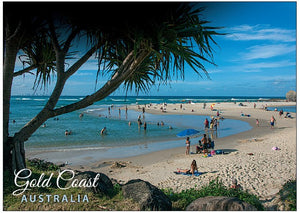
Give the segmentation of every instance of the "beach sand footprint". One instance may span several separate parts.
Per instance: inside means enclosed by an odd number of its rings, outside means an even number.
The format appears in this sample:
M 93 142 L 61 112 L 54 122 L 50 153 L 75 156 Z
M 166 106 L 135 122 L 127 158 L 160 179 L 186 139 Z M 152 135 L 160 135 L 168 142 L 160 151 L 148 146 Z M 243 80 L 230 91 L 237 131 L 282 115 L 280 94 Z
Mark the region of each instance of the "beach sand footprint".
M 256 142 L 260 142 L 264 140 L 265 139 L 259 138 L 253 138 L 249 139 L 246 139 L 237 141 L 240 143 L 245 143 Z

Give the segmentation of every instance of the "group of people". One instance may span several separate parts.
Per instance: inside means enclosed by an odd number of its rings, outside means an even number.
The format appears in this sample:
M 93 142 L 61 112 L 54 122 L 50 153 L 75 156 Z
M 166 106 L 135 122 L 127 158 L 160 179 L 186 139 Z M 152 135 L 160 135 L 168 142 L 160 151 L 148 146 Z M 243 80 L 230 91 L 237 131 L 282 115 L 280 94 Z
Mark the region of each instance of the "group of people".
M 217 118 L 212 117 L 211 121 L 209 122 L 207 118 L 205 119 L 204 123 L 204 127 L 205 129 L 209 129 L 213 130 L 214 128 L 216 131 L 219 124 L 219 119 Z
M 215 143 L 214 145 L 214 141 L 210 140 L 212 139 L 206 136 L 208 135 L 204 134 L 203 135 L 203 136 L 201 140 L 199 140 L 199 145 L 196 145 L 196 153 L 200 153 L 203 152 L 204 154 L 208 154 L 208 150 L 209 148 L 214 149 Z M 191 142 L 189 137 L 187 137 L 186 140 L 186 150 L 185 154 L 188 155 L 190 154 L 190 150 Z
M 198 141 L 199 143 L 199 145 L 196 145 L 196 153 L 200 153 L 203 152 L 204 154 L 208 154 L 208 150 L 209 148 L 214 149 L 214 141 L 211 140 L 211 138 L 206 136 L 206 134 L 203 134 L 203 135 L 202 139 Z

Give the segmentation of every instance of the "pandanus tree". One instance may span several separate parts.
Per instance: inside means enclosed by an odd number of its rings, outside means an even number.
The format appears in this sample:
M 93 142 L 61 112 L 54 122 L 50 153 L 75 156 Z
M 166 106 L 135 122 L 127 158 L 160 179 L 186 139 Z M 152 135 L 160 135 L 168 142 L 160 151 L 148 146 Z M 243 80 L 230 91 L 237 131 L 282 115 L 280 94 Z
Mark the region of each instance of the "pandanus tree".
M 125 91 L 135 89 L 137 93 L 141 90 L 146 91 L 157 82 L 165 83 L 174 78 L 184 78 L 186 65 L 200 75 L 209 76 L 202 62 L 213 63 L 212 44 L 216 44 L 212 36 L 219 35 L 215 30 L 220 28 L 207 26 L 208 22 L 200 18 L 202 8 L 196 3 L 119 3 L 23 3 L 5 2 L 4 7 L 4 55 L 3 78 L 3 119 L 4 167 L 12 171 L 26 168 L 24 143 L 47 119 L 83 108 L 103 99 L 123 85 Z M 25 125 L 13 135 L 9 135 L 9 115 L 11 91 L 13 78 L 20 75 L 26 75 L 30 73 L 35 75 L 36 79 L 33 86 L 45 86 L 54 75 L 55 85 L 43 109 Z M 56 106 L 68 79 L 78 71 L 92 56 L 98 58 L 97 79 L 103 75 L 109 76 L 108 80 L 91 94 L 79 101 L 62 107 Z M 17 57 L 23 62 L 24 70 L 14 70 Z

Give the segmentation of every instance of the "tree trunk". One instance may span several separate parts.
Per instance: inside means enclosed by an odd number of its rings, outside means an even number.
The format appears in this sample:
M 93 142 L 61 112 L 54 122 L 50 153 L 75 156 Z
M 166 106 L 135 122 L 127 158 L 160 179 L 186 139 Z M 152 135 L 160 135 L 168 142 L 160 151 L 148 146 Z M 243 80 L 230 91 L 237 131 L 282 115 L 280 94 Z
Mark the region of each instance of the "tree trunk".
M 20 159 L 21 159 L 21 155 L 17 151 L 12 151 L 17 147 L 12 147 L 12 139 L 9 135 L 9 120 L 10 108 L 11 90 L 15 65 L 18 49 L 18 42 L 17 42 L 12 39 L 7 41 L 6 42 L 6 46 L 4 55 L 3 74 L 3 130 L 3 158 L 4 156 L 3 163 L 4 169 L 12 168 L 10 166 L 10 165 L 18 163 L 19 166 L 20 164 L 20 168 L 25 167 L 25 164 L 22 162 L 14 162 L 12 156 L 13 153 L 15 152 L 15 155 Z

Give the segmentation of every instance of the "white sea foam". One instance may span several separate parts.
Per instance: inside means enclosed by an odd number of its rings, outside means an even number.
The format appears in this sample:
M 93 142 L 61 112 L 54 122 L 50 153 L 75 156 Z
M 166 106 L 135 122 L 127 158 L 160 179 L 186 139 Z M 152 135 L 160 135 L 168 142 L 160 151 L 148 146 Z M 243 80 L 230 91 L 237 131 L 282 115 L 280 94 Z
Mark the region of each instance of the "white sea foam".
M 67 98 L 63 99 L 58 99 L 61 101 L 78 101 L 80 99 L 74 98 Z
M 45 101 L 47 99 L 32 99 L 35 101 Z

